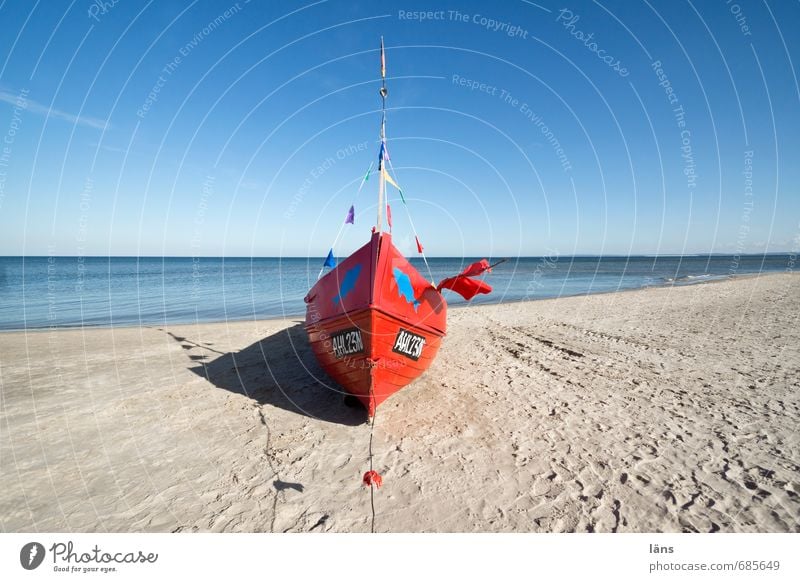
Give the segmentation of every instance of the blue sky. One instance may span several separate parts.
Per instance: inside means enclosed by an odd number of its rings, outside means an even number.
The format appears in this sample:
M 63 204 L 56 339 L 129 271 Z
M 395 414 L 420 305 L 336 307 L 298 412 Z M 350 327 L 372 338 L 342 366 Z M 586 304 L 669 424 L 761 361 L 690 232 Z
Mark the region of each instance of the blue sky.
M 335 253 L 345 255 L 365 242 L 375 221 L 377 180 L 372 177 L 357 195 L 359 182 L 379 150 L 378 39 L 385 35 L 389 90 L 387 131 L 392 162 L 418 235 L 431 256 L 615 254 L 794 251 L 800 246 L 800 91 L 795 71 L 800 59 L 800 4 L 793 2 L 454 2 L 149 2 L 32 2 L 16 0 L 0 4 L 4 32 L 0 42 L 0 255 L 302 256 L 327 254 L 351 203 L 356 207 L 356 224 L 344 228 Z M 390 190 L 396 244 L 410 254 L 414 235 L 396 191 Z

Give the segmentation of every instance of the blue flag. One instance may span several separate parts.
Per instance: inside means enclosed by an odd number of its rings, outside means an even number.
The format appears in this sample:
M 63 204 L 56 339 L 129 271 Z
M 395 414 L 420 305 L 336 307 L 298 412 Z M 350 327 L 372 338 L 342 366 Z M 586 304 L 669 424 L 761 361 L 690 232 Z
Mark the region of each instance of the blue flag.
M 336 260 L 333 254 L 333 250 L 331 248 L 324 263 L 323 267 L 328 267 L 332 268 L 336 267 Z
M 346 217 L 345 224 L 354 224 L 354 206 L 351 205 L 351 206 Z
M 379 170 L 382 169 L 384 159 L 389 161 L 388 149 L 387 151 L 385 141 L 382 141 L 379 152 L 378 161 L 379 161 L 378 168 Z

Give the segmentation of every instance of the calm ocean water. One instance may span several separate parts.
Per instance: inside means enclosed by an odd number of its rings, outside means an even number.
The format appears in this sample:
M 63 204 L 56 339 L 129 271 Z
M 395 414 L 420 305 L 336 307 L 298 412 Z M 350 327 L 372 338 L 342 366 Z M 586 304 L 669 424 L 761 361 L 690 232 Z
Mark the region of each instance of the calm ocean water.
M 218 258 L 86 257 L 0 257 L 0 330 L 58 327 L 161 324 L 303 316 L 305 308 L 302 298 L 315 281 L 323 259 L 277 258 Z M 742 256 L 711 256 L 611 257 L 533 257 L 510 259 L 485 277 L 495 290 L 491 295 L 477 297 L 472 303 L 493 303 L 595 293 L 662 285 L 687 284 L 735 275 L 784 271 L 792 265 L 790 255 Z M 474 259 L 434 258 L 429 261 L 434 280 L 454 275 Z M 459 296 L 445 290 L 449 305 L 465 304 Z M 419 259 L 413 262 L 424 275 L 428 271 Z

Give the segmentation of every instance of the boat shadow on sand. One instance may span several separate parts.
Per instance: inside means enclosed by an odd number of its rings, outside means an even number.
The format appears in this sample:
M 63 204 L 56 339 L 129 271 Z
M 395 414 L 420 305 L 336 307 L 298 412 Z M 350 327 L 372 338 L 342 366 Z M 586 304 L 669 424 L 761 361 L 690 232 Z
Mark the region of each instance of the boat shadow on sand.
M 366 411 L 361 407 L 349 407 L 344 404 L 345 395 L 340 387 L 328 378 L 317 362 L 310 347 L 306 333 L 302 325 L 298 323 L 262 339 L 237 352 L 223 353 L 211 361 L 203 361 L 203 356 L 189 356 L 200 365 L 189 369 L 219 388 L 247 396 L 260 404 L 272 406 L 328 422 L 350 426 L 362 424 L 367 421 Z M 211 351 L 208 347 L 195 344 L 185 338 L 169 334 L 187 350 L 195 346 Z

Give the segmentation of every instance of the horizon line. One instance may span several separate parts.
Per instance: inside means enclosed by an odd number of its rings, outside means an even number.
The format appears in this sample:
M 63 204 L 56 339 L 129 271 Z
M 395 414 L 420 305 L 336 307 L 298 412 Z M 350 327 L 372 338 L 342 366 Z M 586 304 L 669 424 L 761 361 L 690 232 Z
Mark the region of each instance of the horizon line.
M 570 254 L 516 255 L 493 255 L 489 254 L 479 255 L 425 255 L 429 259 L 459 259 L 488 257 L 493 258 L 507 257 L 507 260 L 551 257 L 574 258 L 674 258 L 723 256 L 734 257 L 781 255 L 789 256 L 797 255 L 797 251 L 768 251 L 743 253 L 727 252 L 672 253 L 658 254 L 654 253 L 610 254 L 592 254 L 586 253 Z M 200 256 L 186 255 L 0 255 L 0 258 L 63 258 L 106 259 L 119 258 L 140 259 L 144 258 L 151 259 L 155 258 L 168 259 L 279 259 L 325 259 L 326 255 L 290 255 L 276 256 L 268 255 L 260 256 L 231 255 L 204 255 Z M 423 257 L 414 255 L 406 259 L 419 259 Z

